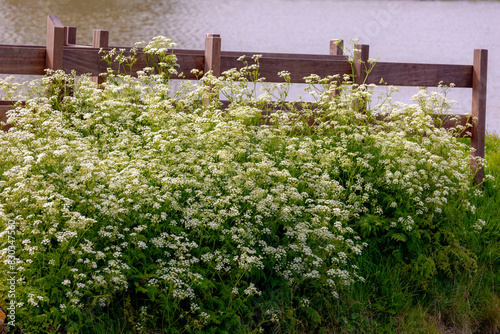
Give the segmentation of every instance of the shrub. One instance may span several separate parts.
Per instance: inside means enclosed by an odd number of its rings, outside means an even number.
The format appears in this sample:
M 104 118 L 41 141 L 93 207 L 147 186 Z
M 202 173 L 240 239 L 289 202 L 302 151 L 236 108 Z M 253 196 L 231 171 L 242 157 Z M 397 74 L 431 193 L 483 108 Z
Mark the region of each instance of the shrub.
M 109 71 L 101 87 L 87 77 L 55 71 L 28 89 L 25 103 L 9 113 L 12 130 L 0 134 L 2 157 L 0 164 L 0 235 L 3 239 L 0 280 L 7 281 L 9 268 L 15 268 L 16 325 L 24 332 L 99 332 L 99 326 L 123 326 L 115 319 L 126 318 L 128 330 L 143 332 L 158 328 L 170 333 L 192 332 L 223 333 L 249 332 L 277 328 L 285 332 L 327 330 L 336 299 L 355 282 L 363 282 L 356 260 L 367 246 L 380 247 L 383 254 L 415 274 L 417 284 L 423 285 L 438 273 L 474 268 L 475 257 L 455 239 L 452 227 L 459 223 L 446 220 L 449 200 L 459 204 L 459 213 L 473 215 L 474 209 L 467 199 L 472 184 L 467 147 L 457 141 L 452 130 L 435 127 L 432 114 L 449 110 L 449 102 L 440 95 L 423 90 L 411 106 L 386 102 L 371 108 L 373 85 L 354 85 L 349 77 L 307 78 L 316 98 L 316 104 L 290 104 L 285 101 L 290 74 L 282 72 L 285 84 L 264 84 L 265 94 L 257 96 L 258 56 L 238 70 L 231 70 L 218 77 L 206 72 L 196 84 L 185 81 L 174 93 L 171 80 L 177 73 L 170 39 L 157 38 L 144 49 L 154 63 L 136 76 Z M 115 51 L 104 56 L 111 62 L 117 60 L 125 70 L 135 60 Z M 225 94 L 231 103 L 227 110 L 222 110 L 218 95 Z M 115 318 L 106 319 L 106 312 L 118 312 Z M 3 286 L 0 293 L 7 295 L 9 286 Z M 261 109 L 278 104 L 280 109 Z M 469 231 L 482 225 L 465 226 Z M 271 101 L 273 94 L 282 100 Z

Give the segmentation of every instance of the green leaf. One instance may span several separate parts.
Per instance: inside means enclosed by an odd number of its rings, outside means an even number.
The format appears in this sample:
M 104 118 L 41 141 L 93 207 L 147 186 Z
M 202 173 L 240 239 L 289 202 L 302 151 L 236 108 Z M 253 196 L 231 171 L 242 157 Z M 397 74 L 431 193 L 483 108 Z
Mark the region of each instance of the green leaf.
M 394 241 L 406 242 L 407 240 L 407 239 L 406 235 L 405 235 L 401 233 L 395 233 L 391 235 L 391 239 L 396 240 Z

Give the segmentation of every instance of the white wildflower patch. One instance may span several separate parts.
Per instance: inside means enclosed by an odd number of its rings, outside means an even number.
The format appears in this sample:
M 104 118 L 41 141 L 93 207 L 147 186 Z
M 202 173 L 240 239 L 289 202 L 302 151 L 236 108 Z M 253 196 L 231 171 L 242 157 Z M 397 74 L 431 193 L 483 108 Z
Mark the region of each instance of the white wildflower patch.
M 10 132 L 0 131 L 2 158 L 0 165 L 0 234 L 9 221 L 14 221 L 22 264 L 27 264 L 20 275 L 38 284 L 44 280 L 57 280 L 61 298 L 52 302 L 55 309 L 107 307 L 116 296 L 140 290 L 144 298 L 172 305 L 189 302 L 200 327 L 213 319 L 202 304 L 208 295 L 220 293 L 236 298 L 262 298 L 267 287 L 259 281 L 264 274 L 285 281 L 288 286 L 312 282 L 338 298 L 340 288 L 363 280 L 353 262 L 369 246 L 354 227 L 363 218 L 384 221 L 383 230 L 401 234 L 414 232 L 424 220 L 440 214 L 450 199 L 471 189 L 468 155 L 452 133 L 435 127 L 427 109 L 433 109 L 439 96 L 420 93 L 413 105 L 383 105 L 377 110 L 385 115 L 385 121 L 378 124 L 368 110 L 359 110 L 360 101 L 370 101 L 373 86 L 337 85 L 338 77 L 321 78 L 313 75 L 305 79 L 313 87 L 323 86 L 324 91 L 314 89 L 317 105 L 296 110 L 262 110 L 262 103 L 287 95 L 285 86 L 276 87 L 277 92 L 265 85 L 262 98 L 256 88 L 259 54 L 253 57 L 250 66 L 242 56 L 243 68 L 225 71 L 219 78 L 208 72 L 195 84 L 184 84 L 174 92 L 170 80 L 178 75 L 173 41 L 159 36 L 142 50 L 150 63 L 137 77 L 109 70 L 101 87 L 85 76 L 53 72 L 39 84 L 51 90 L 56 79 L 67 89 L 65 98 L 47 97 L 44 90 L 23 98 L 27 103 L 9 112 Z M 133 51 L 114 50 L 106 54 L 109 60 L 117 60 L 126 71 L 133 67 Z M 23 302 L 34 307 L 43 303 L 31 293 Z M 219 94 L 227 97 L 232 104 L 224 110 L 218 100 Z M 278 312 L 270 309 L 266 315 L 272 322 L 279 322 Z M 299 307 L 311 307 L 314 301 L 301 297 Z M 405 207 L 414 207 L 414 215 L 402 214 Z M 290 72 L 282 71 L 277 75 L 290 81 Z M 473 228 L 480 230 L 486 224 L 480 220 Z M 472 214 L 477 210 L 472 205 L 463 204 Z M 331 90 L 342 90 L 334 99 Z M 445 104 L 439 112 L 449 111 Z

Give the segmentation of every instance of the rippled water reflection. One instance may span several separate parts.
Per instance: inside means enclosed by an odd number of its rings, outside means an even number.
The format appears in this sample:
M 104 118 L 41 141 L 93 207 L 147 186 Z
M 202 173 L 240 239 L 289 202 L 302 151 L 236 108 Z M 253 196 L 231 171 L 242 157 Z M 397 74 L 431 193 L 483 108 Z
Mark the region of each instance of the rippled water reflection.
M 91 42 L 92 29 L 98 28 L 110 30 L 110 44 L 130 46 L 137 41 L 148 40 L 157 35 L 165 35 L 174 39 L 181 48 L 203 49 L 205 32 L 221 33 L 223 50 L 231 50 L 318 53 L 327 53 L 329 40 L 333 38 L 349 39 L 359 37 L 363 43 L 370 44 L 370 55 L 384 61 L 472 64 L 473 48 L 484 48 L 489 50 L 488 129 L 500 132 L 500 96 L 496 93 L 500 88 L 500 38 L 500 2 L 472 1 L 374 1 L 296 0 L 145 0 L 141 1 L 123 0 L 0 0 L 0 44 L 45 44 L 46 14 L 57 14 L 64 24 L 78 27 L 78 43 L 87 44 Z M 470 111 L 470 90 L 459 90 L 450 96 L 459 101 L 456 109 L 460 112 Z M 399 97 L 406 101 L 411 93 L 407 89 Z

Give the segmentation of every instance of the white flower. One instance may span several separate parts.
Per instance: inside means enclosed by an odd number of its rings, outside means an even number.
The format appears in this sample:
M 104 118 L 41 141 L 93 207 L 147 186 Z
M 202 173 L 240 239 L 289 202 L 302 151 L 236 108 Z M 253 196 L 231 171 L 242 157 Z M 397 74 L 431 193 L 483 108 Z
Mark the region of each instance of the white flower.
M 261 295 L 261 291 L 258 290 L 253 283 L 250 283 L 248 287 L 244 290 L 244 294 L 247 295 L 252 295 L 256 294 Z

